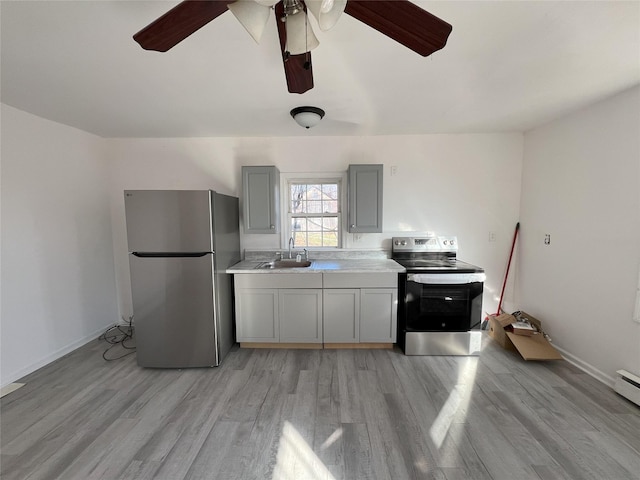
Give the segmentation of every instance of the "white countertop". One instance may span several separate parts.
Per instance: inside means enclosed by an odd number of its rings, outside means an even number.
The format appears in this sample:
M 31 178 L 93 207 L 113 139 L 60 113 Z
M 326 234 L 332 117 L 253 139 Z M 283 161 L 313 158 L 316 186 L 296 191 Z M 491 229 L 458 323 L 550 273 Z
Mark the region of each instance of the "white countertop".
M 248 273 L 257 274 L 311 273 L 369 273 L 373 272 L 382 273 L 398 273 L 405 272 L 405 268 L 396 262 L 390 259 L 371 258 L 369 259 L 333 259 L 311 260 L 312 264 L 308 267 L 298 268 L 262 269 L 255 268 L 265 261 L 242 261 L 228 268 L 225 273 L 236 274 L 244 274 Z

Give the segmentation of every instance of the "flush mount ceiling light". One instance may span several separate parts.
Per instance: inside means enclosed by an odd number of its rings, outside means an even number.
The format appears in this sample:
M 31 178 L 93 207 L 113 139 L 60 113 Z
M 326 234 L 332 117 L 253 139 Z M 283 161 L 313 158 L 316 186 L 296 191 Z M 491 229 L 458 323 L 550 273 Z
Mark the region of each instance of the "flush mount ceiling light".
M 325 114 L 324 110 L 317 107 L 309 106 L 300 106 L 302 107 L 297 107 L 291 110 L 290 113 L 294 120 L 301 126 L 308 129 L 318 124 Z

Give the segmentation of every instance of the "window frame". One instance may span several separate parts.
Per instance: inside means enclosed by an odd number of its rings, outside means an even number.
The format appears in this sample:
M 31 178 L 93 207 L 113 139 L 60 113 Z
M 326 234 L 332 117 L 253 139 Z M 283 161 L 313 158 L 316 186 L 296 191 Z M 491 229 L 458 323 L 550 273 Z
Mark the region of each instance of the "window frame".
M 346 220 L 345 209 L 347 205 L 347 172 L 333 172 L 295 173 L 291 172 L 289 173 L 281 173 L 281 192 L 285 192 L 281 197 L 281 242 L 282 248 L 288 248 L 288 242 L 292 235 L 291 226 L 293 214 L 290 210 L 291 201 L 290 194 L 290 185 L 293 183 L 304 183 L 308 184 L 327 183 L 337 183 L 339 192 L 338 197 L 338 213 L 336 214 L 338 218 L 338 243 L 335 247 L 298 247 L 318 250 L 334 250 L 343 248 L 346 226 Z

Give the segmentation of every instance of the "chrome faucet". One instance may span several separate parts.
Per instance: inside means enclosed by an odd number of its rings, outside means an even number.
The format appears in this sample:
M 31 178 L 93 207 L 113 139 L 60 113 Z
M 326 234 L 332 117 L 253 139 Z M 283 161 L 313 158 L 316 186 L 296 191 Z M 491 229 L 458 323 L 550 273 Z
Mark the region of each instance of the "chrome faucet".
M 295 246 L 294 239 L 293 237 L 290 237 L 288 244 L 288 251 L 289 259 L 292 259 L 292 248 L 296 247 Z

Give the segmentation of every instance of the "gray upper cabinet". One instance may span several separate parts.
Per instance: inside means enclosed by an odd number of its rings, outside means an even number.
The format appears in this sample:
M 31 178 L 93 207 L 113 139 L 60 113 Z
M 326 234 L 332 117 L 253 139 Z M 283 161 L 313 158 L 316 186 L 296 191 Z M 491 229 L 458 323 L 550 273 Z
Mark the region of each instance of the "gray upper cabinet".
M 348 232 L 353 233 L 377 233 L 382 232 L 383 186 L 383 165 L 361 164 L 357 165 L 350 165 L 348 169 L 348 180 L 349 184 L 348 197 Z
M 274 166 L 246 166 L 242 168 L 243 188 L 243 211 L 244 233 L 253 234 L 274 234 L 279 233 L 279 191 L 280 185 L 279 170 Z

